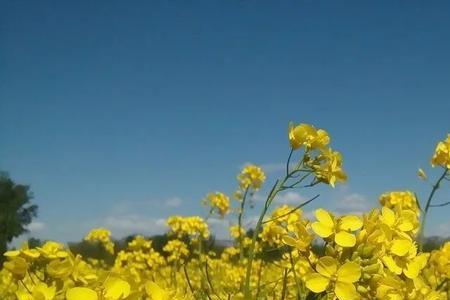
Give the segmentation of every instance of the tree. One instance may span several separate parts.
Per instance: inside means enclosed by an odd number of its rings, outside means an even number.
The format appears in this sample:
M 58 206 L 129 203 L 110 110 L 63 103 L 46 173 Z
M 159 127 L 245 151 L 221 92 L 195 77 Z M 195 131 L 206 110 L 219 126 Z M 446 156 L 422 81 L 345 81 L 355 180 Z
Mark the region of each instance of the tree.
M 11 180 L 7 173 L 0 173 L 0 263 L 4 260 L 3 254 L 7 249 L 7 244 L 12 241 L 12 239 L 19 236 L 27 231 L 26 226 L 31 223 L 32 219 L 37 216 L 38 206 L 30 203 L 32 196 L 30 192 L 29 186 L 25 185 L 17 184 Z
M 30 248 L 43 247 L 41 246 L 45 243 L 41 239 L 33 237 L 29 237 L 27 243 L 28 243 L 28 247 Z

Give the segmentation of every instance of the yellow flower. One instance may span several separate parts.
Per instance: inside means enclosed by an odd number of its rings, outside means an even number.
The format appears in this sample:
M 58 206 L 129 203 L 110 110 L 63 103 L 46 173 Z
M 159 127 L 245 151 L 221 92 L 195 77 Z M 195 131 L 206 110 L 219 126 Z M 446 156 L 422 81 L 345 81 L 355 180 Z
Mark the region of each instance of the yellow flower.
M 74 287 L 76 288 L 71 288 L 67 290 L 66 295 L 66 299 L 69 300 L 98 300 L 98 298 L 97 293 L 93 290 L 89 288 L 81 287 Z
M 192 238 L 196 238 L 200 237 L 204 238 L 208 238 L 210 234 L 207 223 L 200 217 L 196 216 L 186 217 L 176 216 L 172 216 L 167 219 L 167 224 L 170 228 L 172 233 L 176 234 L 179 237 L 187 236 L 191 236 Z
M 95 300 L 99 299 L 104 300 L 121 300 L 125 299 L 129 296 L 131 287 L 130 287 L 129 283 L 121 279 L 114 277 L 108 277 L 104 282 L 102 287 L 98 289 L 98 292 L 92 289 L 83 287 L 76 287 L 68 289 L 66 293 L 66 300 Z
M 166 291 L 160 287 L 155 283 L 151 281 L 145 285 L 145 289 L 147 294 L 150 298 L 152 300 L 168 300 L 170 299 L 170 295 L 169 292 Z
M 99 242 L 105 249 L 105 250 L 111 254 L 114 254 L 114 244 L 111 239 L 111 233 L 108 229 L 102 228 L 97 228 L 93 229 L 86 235 L 84 239 L 87 241 L 92 242 Z
M 128 249 L 131 250 L 147 250 L 151 248 L 152 246 L 152 241 L 150 240 L 145 239 L 144 236 L 140 235 L 136 235 L 133 239 L 133 240 L 128 243 Z
M 336 220 L 330 213 L 323 209 L 318 209 L 315 211 L 315 215 L 318 221 L 311 224 L 312 228 L 316 234 L 323 238 L 334 238 L 334 240 L 339 246 L 344 247 L 353 247 L 356 243 L 356 238 L 352 231 L 355 231 L 361 228 L 363 223 L 359 217 L 350 215 L 348 216 L 344 216 Z
M 93 267 L 84 261 L 82 259 L 80 255 L 77 255 L 74 260 L 73 262 L 73 266 L 72 273 L 71 275 L 76 282 L 80 282 L 84 284 L 88 284 L 90 282 L 97 280 L 98 276 L 97 276 Z
M 230 204 L 228 196 L 220 192 L 214 192 L 216 193 L 211 193 L 206 196 L 205 202 L 210 205 L 212 211 L 217 211 L 222 217 L 228 213 L 230 208 Z
M 408 286 L 406 286 L 404 281 L 402 281 L 398 276 L 389 275 L 386 277 L 381 279 L 378 284 L 377 291 L 376 295 L 377 299 L 384 300 L 384 299 L 393 300 L 403 300 L 408 298 L 409 291 L 407 290 Z
M 61 279 L 66 277 L 70 275 L 73 270 L 73 262 L 71 257 L 66 257 L 68 258 L 60 259 L 55 259 L 51 261 L 47 264 L 46 269 L 47 273 L 52 277 Z
M 315 293 L 320 293 L 325 291 L 328 289 L 335 294 L 339 300 L 348 300 L 359 299 L 360 295 L 356 290 L 354 283 L 360 279 L 361 275 L 361 270 L 359 265 L 353 262 L 347 262 L 338 268 L 338 262 L 333 257 L 325 256 L 318 259 L 316 266 L 316 272 L 309 274 L 306 278 L 306 287 Z
M 259 190 L 264 182 L 266 178 L 265 174 L 262 169 L 258 166 L 251 164 L 249 164 L 244 167 L 241 172 L 238 176 L 237 178 L 239 182 L 240 187 L 242 190 L 246 190 L 247 188 L 251 188 L 255 191 Z
M 385 266 L 392 272 L 398 275 L 404 274 L 407 277 L 413 279 L 417 277 L 422 269 L 426 266 L 428 259 L 429 254 L 424 253 L 417 255 L 417 248 L 411 240 L 398 238 L 393 240 L 388 246 L 387 252 L 381 259 Z
M 51 300 L 54 298 L 56 290 L 56 287 L 52 286 L 53 287 L 48 287 L 45 283 L 39 282 L 38 284 L 34 286 L 32 294 L 33 294 L 34 299 Z
M 262 232 L 260 234 L 261 239 L 271 245 L 281 245 L 282 243 L 283 236 L 287 235 L 289 231 L 295 231 L 296 225 L 300 220 L 302 214 L 302 210 L 298 209 L 295 210 L 294 208 L 287 205 L 282 205 L 273 211 L 270 218 L 263 228 Z
M 392 210 L 387 207 L 383 207 L 381 212 L 380 219 L 389 229 L 396 231 L 407 232 L 416 231 L 419 226 L 419 220 L 415 212 L 411 210 L 403 210 L 398 213 Z
M 29 263 L 23 258 L 18 256 L 14 256 L 4 263 L 4 268 L 11 272 L 15 278 L 19 279 L 19 280 L 24 278 L 26 274 L 29 267 Z
M 240 237 L 245 235 L 245 230 L 241 227 L 238 225 L 233 225 L 229 227 L 230 236 L 235 239 L 239 238 Z
M 291 147 L 295 150 L 303 146 L 308 150 L 318 148 L 324 147 L 329 144 L 330 139 L 328 133 L 324 130 L 315 128 L 311 125 L 302 123 L 296 126 L 289 122 L 289 132 L 288 134 Z
M 304 251 L 308 250 L 311 243 L 314 238 L 313 237 L 308 231 L 305 224 L 302 222 L 298 222 L 293 226 L 295 226 L 295 230 L 290 234 L 292 235 L 284 235 L 283 238 L 283 242 L 288 245 L 293 247 L 300 251 Z
M 313 170 L 318 181 L 330 184 L 333 188 L 337 182 L 344 182 L 347 180 L 347 176 L 345 172 L 342 167 L 342 157 L 340 153 L 331 149 L 331 148 L 323 149 L 320 155 L 310 163 Z
M 409 191 L 393 191 L 395 192 L 390 192 L 382 194 L 379 199 L 380 205 L 399 211 L 407 209 L 414 211 L 418 215 L 420 214 L 420 210 L 417 203 L 417 200 L 413 192 Z
M 270 222 L 264 226 L 262 231 L 259 235 L 262 241 L 266 242 L 270 245 L 273 246 L 282 244 L 281 243 L 283 238 L 287 233 L 286 229 L 280 226 L 276 223 L 274 222 Z
M 169 253 L 168 260 L 170 262 L 174 261 L 183 262 L 185 258 L 189 255 L 189 251 L 187 245 L 183 242 L 179 240 L 171 240 L 163 247 L 163 251 Z
M 450 169 L 450 132 L 447 136 L 446 140 L 439 142 L 436 147 L 435 151 L 432 158 L 431 163 L 433 167 L 438 166 L 440 166 L 447 169 Z
M 49 287 L 44 283 L 43 282 L 39 282 L 35 285 L 34 285 L 32 289 L 30 295 L 30 291 L 26 290 L 25 288 L 21 288 L 17 290 L 16 295 L 18 300 L 50 300 L 54 299 L 56 291 L 56 287 L 55 286 Z
M 68 252 L 64 250 L 64 246 L 60 243 L 59 243 L 52 241 L 48 241 L 41 247 L 37 248 L 42 255 L 50 259 L 64 258 L 68 256 Z
M 427 180 L 427 176 L 423 169 L 421 168 L 419 168 L 417 174 L 419 178 L 423 180 Z
M 131 288 L 129 283 L 121 279 L 114 277 L 108 277 L 108 279 L 104 282 L 103 286 L 104 286 L 103 298 L 101 299 L 110 300 L 119 300 L 127 298 L 130 293 Z

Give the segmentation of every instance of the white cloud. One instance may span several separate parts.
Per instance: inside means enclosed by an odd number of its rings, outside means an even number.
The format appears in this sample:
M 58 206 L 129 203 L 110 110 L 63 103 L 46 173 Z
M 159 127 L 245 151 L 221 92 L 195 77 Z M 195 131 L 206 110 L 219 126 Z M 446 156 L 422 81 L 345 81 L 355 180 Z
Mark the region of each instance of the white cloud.
M 369 204 L 367 198 L 363 195 L 357 193 L 354 193 L 347 195 L 342 199 L 341 198 L 340 207 L 344 207 L 348 209 L 349 210 L 358 210 L 360 211 L 365 210 L 369 208 Z
M 30 233 L 34 233 L 42 231 L 46 228 L 46 224 L 43 222 L 38 221 L 34 221 L 32 222 L 26 226 L 26 228 Z
M 282 172 L 286 172 L 286 163 L 267 163 L 265 164 L 256 164 L 259 166 L 263 169 L 264 173 L 269 174 Z M 246 165 L 253 164 L 252 162 L 245 162 L 239 166 L 239 169 L 241 169 L 245 167 Z M 291 168 L 295 166 L 294 165 L 296 164 L 292 163 L 290 165 Z
M 307 200 L 307 199 L 296 192 L 288 191 L 289 192 L 282 193 L 276 196 L 276 198 L 274 200 L 275 203 L 279 204 L 298 205 L 299 205 Z
M 257 202 L 265 202 L 267 197 L 268 196 L 264 193 L 260 192 L 256 192 L 251 199 L 252 201 Z
M 157 219 L 144 217 L 140 215 L 136 214 L 126 214 L 128 215 L 111 216 L 107 217 L 100 222 L 100 226 L 106 227 L 111 230 L 114 237 L 119 238 L 132 234 L 139 234 L 150 235 L 161 234 L 167 231 L 167 227 L 165 223 L 165 219 L 159 218 Z
M 259 165 L 263 170 L 266 174 L 269 174 L 281 172 L 286 170 L 286 163 L 265 163 L 263 164 L 259 164 Z M 241 170 L 244 167 L 249 164 L 253 164 L 250 162 L 244 162 L 240 167 Z
M 254 228 L 258 222 L 259 216 L 255 215 L 254 216 L 250 216 L 246 218 L 244 223 L 244 228 Z
M 309 220 L 315 220 L 315 211 L 313 210 L 309 211 L 303 213 L 303 217 Z
M 450 236 L 450 221 L 441 224 L 437 226 L 437 229 L 434 233 L 433 231 L 433 235 L 436 234 L 441 236 L 446 237 Z M 427 229 L 426 231 L 428 231 Z
M 297 192 L 289 191 L 281 193 L 280 193 L 276 196 L 274 200 L 274 204 L 279 205 L 283 204 L 294 205 L 298 205 L 308 200 L 308 199 L 302 196 Z M 252 199 L 256 202 L 265 202 L 268 196 L 264 193 L 255 193 Z
M 144 211 L 154 210 L 155 206 L 162 209 L 165 208 L 174 208 L 178 207 L 182 205 L 183 201 L 180 197 L 175 196 L 168 198 L 151 198 L 144 200 L 125 200 L 116 202 L 113 206 L 112 205 L 107 213 L 109 215 L 114 215 L 131 214 L 138 213 Z
M 171 198 L 170 198 L 165 201 L 165 205 L 168 207 L 172 208 L 179 207 L 182 203 L 182 202 L 181 198 L 177 197 L 173 197 Z
M 367 212 L 374 206 L 369 199 L 365 196 L 361 194 L 353 192 L 352 193 L 348 187 L 343 187 L 336 190 L 334 194 L 331 195 L 330 200 L 326 200 L 326 202 L 318 206 L 324 208 L 329 211 L 338 216 L 351 214 L 360 215 Z M 304 212 L 304 216 L 310 220 L 315 220 L 315 209 Z
M 163 218 L 146 216 L 141 212 L 152 212 L 154 216 L 160 214 L 166 210 L 176 208 L 182 205 L 183 201 L 180 197 L 175 196 L 168 198 L 150 198 L 146 200 L 127 200 L 121 201 L 112 206 L 108 212 L 105 213 L 106 217 L 92 223 L 93 226 L 100 226 L 105 227 L 111 230 L 114 237 L 119 238 L 132 234 L 137 234 L 152 235 L 165 233 L 168 229 Z
M 268 163 L 266 164 L 262 164 L 261 167 L 266 173 L 274 173 L 284 171 L 286 170 L 286 164 L 284 163 Z
M 366 212 L 373 206 L 370 202 L 367 197 L 363 195 L 358 193 L 350 192 L 348 188 L 342 188 L 332 202 L 332 210 L 337 214 L 361 214 Z
M 208 223 L 211 233 L 214 234 L 217 239 L 228 239 L 230 238 L 229 233 L 229 229 L 230 221 L 226 219 L 214 218 L 208 218 Z

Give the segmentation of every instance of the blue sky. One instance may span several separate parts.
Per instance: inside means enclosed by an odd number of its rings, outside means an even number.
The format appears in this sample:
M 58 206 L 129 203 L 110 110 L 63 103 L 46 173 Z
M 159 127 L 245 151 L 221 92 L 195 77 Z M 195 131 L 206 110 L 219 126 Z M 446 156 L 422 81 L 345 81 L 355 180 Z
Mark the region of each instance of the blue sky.
M 162 219 L 172 214 L 197 214 L 201 209 L 199 203 L 206 193 L 217 190 L 231 193 L 236 187 L 235 176 L 245 162 L 255 162 L 269 170 L 267 188 L 274 182 L 289 151 L 286 133 L 288 121 L 312 123 L 331 132 L 333 147 L 342 152 L 349 180 L 346 186 L 335 189 L 320 188 L 321 197 L 307 211 L 319 206 L 343 212 L 376 205 L 378 196 L 385 191 L 413 189 L 423 198 L 429 192 L 430 186 L 416 178 L 416 169 L 423 166 L 434 179 L 439 170 L 430 171 L 429 160 L 437 141 L 445 137 L 450 128 L 450 2 L 441 0 L 431 1 L 207 1 L 57 1 L 3 1 L 0 6 L 0 169 L 8 171 L 14 180 L 31 185 L 40 213 L 29 235 L 65 241 L 80 239 L 92 226 L 110 226 L 117 237 L 139 231 L 149 234 L 163 231 Z M 433 212 L 428 233 L 450 234 L 449 208 Z M 280 201 L 296 202 L 316 192 L 286 194 Z M 436 200 L 445 199 L 450 194 L 447 187 Z M 219 232 L 222 223 L 216 220 L 214 225 Z

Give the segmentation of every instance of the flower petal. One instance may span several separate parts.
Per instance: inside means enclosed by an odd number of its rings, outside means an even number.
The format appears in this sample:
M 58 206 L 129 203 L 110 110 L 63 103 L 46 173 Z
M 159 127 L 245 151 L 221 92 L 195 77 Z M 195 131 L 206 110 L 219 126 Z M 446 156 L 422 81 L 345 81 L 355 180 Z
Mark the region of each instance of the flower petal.
M 297 241 L 292 237 L 288 235 L 284 235 L 282 238 L 282 241 L 287 245 L 294 247 L 296 247 L 297 243 Z
M 346 283 L 337 281 L 335 287 L 335 294 L 339 300 L 353 300 L 360 299 L 360 297 L 359 293 L 357 293 L 355 286 L 351 283 Z
M 385 266 L 392 272 L 398 275 L 400 275 L 402 272 L 402 268 L 399 267 L 395 261 L 391 256 L 386 255 L 381 258 Z
M 390 227 L 392 227 L 395 223 L 395 212 L 387 207 L 383 207 L 382 210 L 382 214 L 380 217 L 381 221 Z
M 149 295 L 150 296 L 152 300 L 165 300 L 169 299 L 169 293 L 160 287 L 155 283 L 151 281 L 146 284 L 145 288 L 147 295 Z
M 334 223 L 333 219 L 330 214 L 330 213 L 323 209 L 318 209 L 315 211 L 315 215 L 318 221 L 328 227 L 334 227 L 335 224 Z
M 344 247 L 353 247 L 356 243 L 356 239 L 355 235 L 345 231 L 339 231 L 335 236 L 335 241 L 339 246 Z
M 74 287 L 76 288 L 71 288 L 67 290 L 66 295 L 66 299 L 69 300 L 82 300 L 80 299 L 87 300 L 98 300 L 98 298 L 97 293 L 93 290 L 88 288 L 80 287 Z
M 338 264 L 337 263 L 336 259 L 330 256 L 326 256 L 319 258 L 317 263 L 316 266 L 316 271 L 322 275 L 329 278 L 336 274 Z
M 340 229 L 353 231 L 357 230 L 361 228 L 363 224 L 362 220 L 357 216 L 349 215 L 350 216 L 345 216 L 340 219 Z
M 306 279 L 306 287 L 310 290 L 315 293 L 319 293 L 325 291 L 329 283 L 329 279 L 317 273 L 313 273 L 309 275 L 308 275 Z
M 419 262 L 415 261 L 414 261 L 407 263 L 406 269 L 403 269 L 403 274 L 404 272 L 405 276 L 411 279 L 412 279 L 416 278 L 419 274 L 420 270 L 421 270 Z
M 390 251 L 394 254 L 398 256 L 403 256 L 407 254 L 410 250 L 413 245 L 411 241 L 410 240 L 402 239 L 397 239 L 393 241 L 391 247 L 390 246 Z
M 131 288 L 129 283 L 123 280 L 118 278 L 110 277 L 105 281 L 104 286 L 106 291 L 105 296 L 106 299 L 112 299 L 117 300 L 126 298 L 130 294 L 130 290 Z
M 326 238 L 332 235 L 333 231 L 333 227 L 331 227 L 327 226 L 320 222 L 315 222 L 311 224 L 311 226 L 314 232 L 319 236 L 323 238 Z
M 349 283 L 353 283 L 357 281 L 358 281 L 361 276 L 361 267 L 357 264 L 353 262 L 347 262 L 338 269 L 337 274 L 337 280 L 342 282 Z

